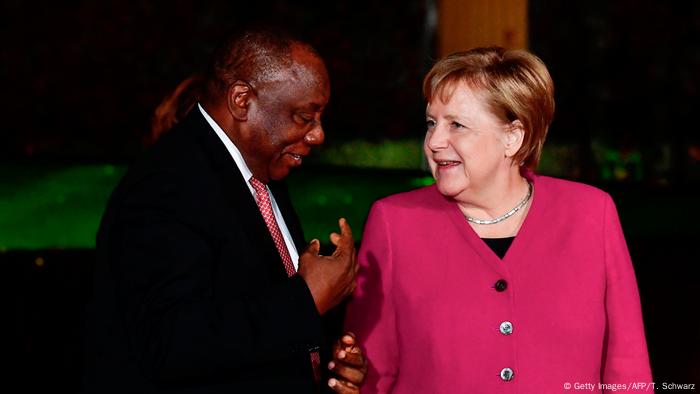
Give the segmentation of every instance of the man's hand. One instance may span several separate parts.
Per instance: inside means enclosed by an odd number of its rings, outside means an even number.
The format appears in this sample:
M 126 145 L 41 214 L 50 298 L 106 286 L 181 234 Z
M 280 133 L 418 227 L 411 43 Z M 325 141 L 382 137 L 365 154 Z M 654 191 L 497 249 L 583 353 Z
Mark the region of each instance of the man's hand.
M 338 222 L 342 233 L 331 233 L 330 238 L 331 242 L 337 247 L 331 256 L 319 256 L 320 245 L 318 240 L 313 240 L 304 253 L 300 256 L 298 274 L 305 280 L 313 298 L 318 312 L 322 315 L 338 304 L 356 288 L 356 274 L 359 268 L 356 261 L 356 256 L 351 228 L 345 219 L 341 218 Z
M 333 355 L 333 359 L 328 365 L 329 369 L 336 373 L 337 377 L 329 379 L 328 384 L 333 390 L 339 393 L 359 393 L 360 387 L 364 381 L 367 370 L 367 361 L 356 343 L 354 333 L 348 332 L 334 345 Z

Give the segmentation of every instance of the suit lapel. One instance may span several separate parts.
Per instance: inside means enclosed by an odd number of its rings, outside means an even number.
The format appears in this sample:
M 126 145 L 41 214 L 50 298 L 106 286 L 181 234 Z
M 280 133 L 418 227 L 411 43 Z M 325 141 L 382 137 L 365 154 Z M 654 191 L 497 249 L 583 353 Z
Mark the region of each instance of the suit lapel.
M 235 214 L 237 220 L 230 225 L 245 229 L 242 233 L 246 235 L 249 249 L 254 249 L 259 256 L 261 261 L 268 265 L 269 270 L 282 278 L 286 278 L 287 276 L 275 245 L 255 200 L 234 160 L 222 142 L 204 118 L 199 110 L 195 107 L 185 121 L 190 122 L 205 153 L 210 160 L 213 173 L 218 180 L 224 199 L 229 203 L 229 207 Z

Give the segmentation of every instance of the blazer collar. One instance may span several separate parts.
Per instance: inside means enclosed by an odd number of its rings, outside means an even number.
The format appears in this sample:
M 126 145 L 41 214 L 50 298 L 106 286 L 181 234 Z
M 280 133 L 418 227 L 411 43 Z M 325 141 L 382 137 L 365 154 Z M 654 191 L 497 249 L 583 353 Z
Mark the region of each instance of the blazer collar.
M 489 266 L 499 272 L 508 270 L 508 264 L 504 264 L 513 260 L 513 255 L 518 255 L 521 253 L 520 249 L 526 251 L 529 243 L 533 241 L 535 234 L 532 234 L 533 227 L 537 227 L 537 223 L 542 215 L 543 205 L 547 205 L 541 200 L 546 199 L 547 190 L 543 188 L 538 176 L 532 170 L 524 169 L 521 172 L 524 177 L 533 183 L 534 191 L 530 207 L 518 233 L 512 243 L 503 259 L 499 258 L 478 235 L 468 223 L 455 201 L 440 194 L 435 185 L 432 186 L 437 196 L 437 201 L 445 207 L 442 211 L 446 214 L 455 227 L 456 231 L 460 233 L 476 253 L 481 256 L 481 261 L 488 262 Z

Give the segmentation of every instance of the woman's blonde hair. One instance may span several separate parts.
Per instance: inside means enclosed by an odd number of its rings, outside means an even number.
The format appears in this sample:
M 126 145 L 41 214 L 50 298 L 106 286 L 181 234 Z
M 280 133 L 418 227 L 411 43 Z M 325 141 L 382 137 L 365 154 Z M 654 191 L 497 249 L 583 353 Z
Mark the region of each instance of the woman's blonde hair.
M 149 137 L 149 142 L 153 143 L 163 134 L 169 130 L 183 119 L 192 109 L 201 97 L 203 78 L 198 74 L 193 74 L 188 77 L 179 83 L 177 87 L 167 96 L 163 100 L 155 110 L 151 122 L 151 133 Z
M 522 146 L 513 158 L 514 162 L 519 163 L 528 168 L 533 169 L 537 166 L 548 129 L 553 117 L 555 107 L 553 82 L 545 65 L 538 57 L 524 50 L 508 50 L 499 47 L 477 48 L 464 52 L 456 52 L 438 61 L 426 75 L 423 84 L 423 93 L 428 102 L 436 97 L 447 102 L 459 83 L 465 83 L 482 94 L 493 113 L 508 123 L 518 120 L 522 123 L 525 132 Z

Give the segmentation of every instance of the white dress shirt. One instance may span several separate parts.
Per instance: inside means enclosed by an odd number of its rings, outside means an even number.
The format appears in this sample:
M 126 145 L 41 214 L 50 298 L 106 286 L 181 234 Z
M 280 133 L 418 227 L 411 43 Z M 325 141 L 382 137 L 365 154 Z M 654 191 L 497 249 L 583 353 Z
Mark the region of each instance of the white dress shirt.
M 199 102 L 198 107 L 204 117 L 226 148 L 235 162 L 244 179 L 249 190 L 255 200 L 256 194 L 250 182 L 253 175 L 244 160 L 240 152 L 231 139 L 227 136 L 223 130 L 215 121 L 204 109 Z M 272 193 L 267 185 L 266 186 L 269 194 L 274 215 L 283 237 L 295 269 L 298 270 L 298 262 L 299 256 L 296 247 L 292 241 L 292 237 Z

